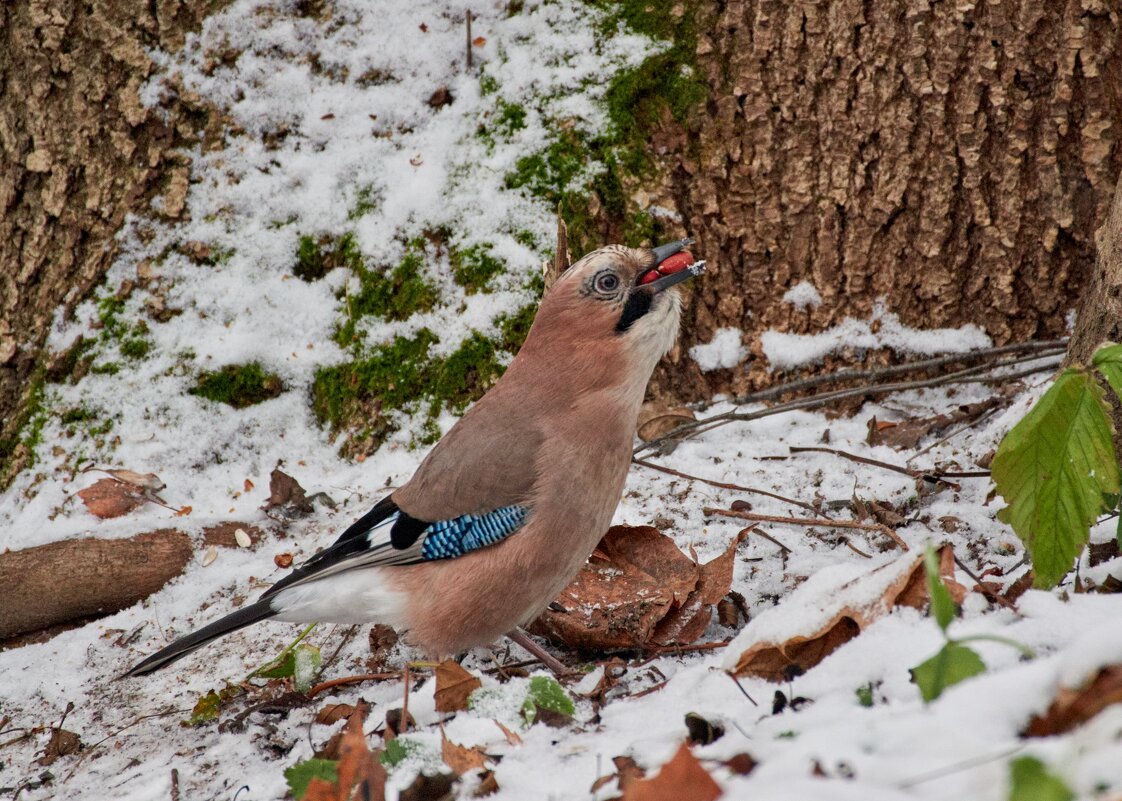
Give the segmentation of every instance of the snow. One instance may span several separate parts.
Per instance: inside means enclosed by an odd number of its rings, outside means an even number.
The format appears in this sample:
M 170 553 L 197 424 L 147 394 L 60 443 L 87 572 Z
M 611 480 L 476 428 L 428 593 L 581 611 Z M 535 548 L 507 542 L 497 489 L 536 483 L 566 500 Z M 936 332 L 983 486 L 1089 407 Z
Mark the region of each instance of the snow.
M 405 481 L 425 454 L 409 448 L 408 427 L 362 463 L 343 460 L 309 411 L 307 397 L 315 368 L 346 357 L 331 339 L 348 273 L 341 269 L 310 285 L 291 276 L 298 238 L 352 231 L 371 264 L 393 264 L 416 235 L 445 226 L 458 246 L 488 242 L 512 269 L 493 293 L 468 296 L 451 280 L 447 256 L 430 251 L 425 267 L 443 295 L 435 310 L 408 320 L 367 325 L 371 343 L 433 326 L 445 350 L 531 299 L 524 283 L 543 257 L 519 232 L 550 242 L 554 210 L 503 182 L 518 159 L 543 147 L 556 119 L 594 132 L 608 123 L 598 102 L 612 73 L 657 51 L 658 45 L 622 30 L 604 34 L 595 11 L 582 4 L 532 2 L 511 16 L 503 5 L 474 9 L 473 34 L 487 40 L 474 54 L 500 88 L 487 96 L 463 66 L 463 5 L 336 2 L 327 21 L 298 16 L 289 1 L 240 0 L 208 21 L 179 54 L 153 54 L 160 66 L 141 94 L 152 105 L 174 91 L 194 91 L 218 104 L 241 129 L 216 149 L 194 149 L 186 219 L 174 224 L 136 216 L 120 231 L 121 254 L 99 296 L 108 296 L 142 267 L 156 278 L 127 298 L 121 320 L 145 320 L 144 306 L 159 286 L 178 315 L 150 326 L 151 354 L 115 374 L 93 372 L 74 385 L 48 385 L 49 409 L 87 408 L 113 427 L 100 435 L 48 419 L 35 463 L 0 498 L 5 547 L 17 549 L 84 536 L 115 538 L 174 526 L 201 542 L 202 528 L 225 520 L 272 529 L 255 548 L 224 549 L 205 567 L 201 547 L 186 572 L 141 603 L 41 642 L 0 652 L 0 738 L 0 788 L 16 788 L 50 770 L 52 782 L 20 792 L 20 799 L 75 798 L 168 799 L 174 767 L 185 798 L 283 798 L 285 768 L 311 756 L 339 728 L 312 723 L 323 703 L 369 701 L 368 733 L 404 698 L 401 680 L 344 686 L 284 715 L 252 715 L 243 731 L 181 726 L 200 695 L 246 676 L 297 636 L 297 625 L 266 623 L 238 632 L 169 669 L 138 680 L 115 677 L 164 643 L 216 618 L 282 575 L 272 557 L 288 551 L 298 562 L 329 543 L 388 489 Z M 739 632 L 713 621 L 703 640 L 737 639 L 727 648 L 630 660 L 599 713 L 586 698 L 604 672 L 600 666 L 569 688 L 578 705 L 570 728 L 524 727 L 519 713 L 530 679 L 498 680 L 483 670 L 527 655 L 507 644 L 468 653 L 463 665 L 485 681 L 471 709 L 445 721 L 448 738 L 496 756 L 497 801 L 589 799 L 592 781 L 612 771 L 612 757 L 628 754 L 652 772 L 672 756 L 685 734 L 683 715 L 692 711 L 725 725 L 725 737 L 697 750 L 731 799 L 1006 799 L 1009 759 L 1035 754 L 1087 799 L 1119 792 L 1122 708 L 1115 705 L 1073 733 L 1031 742 L 1018 735 L 1031 716 L 1046 709 L 1058 687 L 1078 687 L 1102 666 L 1122 661 L 1118 596 L 1030 591 L 1009 611 L 969 594 L 950 635 L 1002 635 L 1036 650 L 1033 661 L 999 642 L 975 642 L 988 670 L 925 706 L 907 673 L 944 642 L 934 620 L 910 608 L 894 609 L 789 685 L 742 678 L 742 691 L 722 669 L 748 643 L 814 626 L 846 581 L 888 574 L 906 560 L 876 533 L 844 532 L 863 558 L 829 530 L 766 524 L 760 527 L 790 550 L 751 534 L 739 548 L 732 587 L 744 596 L 752 618 Z M 822 444 L 898 464 L 907 456 L 866 442 L 866 420 L 937 414 L 989 397 L 991 389 L 977 384 L 885 397 L 848 418 L 801 411 L 709 430 L 654 460 L 689 474 L 809 500 L 878 499 L 909 510 L 900 534 L 915 553 L 930 541 L 948 541 L 970 570 L 998 569 L 986 579 L 1010 584 L 1022 575 L 1023 547 L 997 519 L 988 481 L 972 479 L 920 498 L 910 477 L 818 453 L 790 454 L 788 446 Z M 722 553 L 742 525 L 700 510 L 748 499 L 761 514 L 799 514 L 787 503 L 633 468 L 614 522 L 659 525 L 702 563 Z M 954 352 L 989 344 L 980 329 L 915 330 L 881 307 L 867 320 L 848 320 L 818 336 L 765 333 L 763 350 L 776 370 L 811 364 L 843 348 L 889 348 L 909 355 Z M 169 505 L 193 507 L 185 518 L 152 504 L 118 520 L 98 521 L 72 495 L 91 478 L 75 471 L 78 459 L 160 475 Z M 238 411 L 186 393 L 198 371 L 252 360 L 278 373 L 289 389 L 275 399 Z M 1006 409 L 918 457 L 917 463 L 974 467 L 1043 390 L 1040 378 Z M 433 681 L 419 668 L 409 696 L 416 748 L 391 774 L 391 798 L 421 770 L 441 765 Z M 277 527 L 262 513 L 270 471 L 279 464 L 312 492 L 330 496 L 310 517 Z M 306 639 L 324 653 L 329 677 L 369 672 L 365 630 L 322 625 Z M 48 732 L 9 742 L 33 727 L 54 725 L 72 701 L 65 728 L 80 734 L 85 748 L 47 768 L 38 764 Z M 734 367 L 746 357 L 740 331 L 724 329 L 689 354 L 703 370 Z M 487 143 L 475 134 L 503 101 L 525 109 L 527 127 Z M 95 333 L 96 301 L 51 330 L 55 348 Z M 194 240 L 229 255 L 220 269 L 193 262 L 174 247 Z M 747 777 L 733 776 L 715 761 L 748 751 L 761 764 Z M 775 690 L 811 701 L 772 715 Z M 784 300 L 813 306 L 813 286 L 793 286 Z M 421 655 L 401 644 L 388 655 L 391 670 Z M 1117 560 L 1082 572 L 1098 582 L 1122 570 Z M 442 85 L 456 98 L 438 111 L 426 101 Z M 855 690 L 872 685 L 874 705 L 861 707 Z M 508 744 L 495 719 L 519 733 L 522 745 Z M 1094 542 L 1114 535 L 1111 520 L 1091 531 Z M 94 368 L 116 359 L 111 349 L 99 351 Z M 938 522 L 946 515 L 961 521 L 950 534 Z M 117 646 L 119 635 L 139 628 L 136 640 Z M 357 215 L 360 194 L 374 209 Z M 874 583 L 851 584 L 874 597 Z M 718 401 L 705 414 L 732 409 Z M 610 783 L 595 798 L 616 794 Z
M 742 343 L 742 334 L 739 329 L 727 327 L 717 329 L 711 342 L 694 346 L 689 352 L 691 357 L 703 372 L 707 372 L 718 369 L 725 369 L 735 367 L 741 363 L 747 354 L 747 349 Z
M 887 310 L 882 303 L 877 303 L 869 320 L 848 319 L 819 334 L 793 334 L 769 330 L 760 335 L 763 352 L 774 370 L 783 370 L 820 363 L 827 355 L 846 349 L 858 351 L 886 348 L 902 354 L 932 355 L 943 353 L 958 353 L 989 346 L 992 341 L 977 325 L 969 324 L 957 329 L 916 329 L 902 323 L 897 315 Z
M 823 301 L 818 291 L 809 281 L 803 280 L 792 286 L 782 297 L 782 301 L 793 305 L 797 310 L 802 311 L 808 308 L 817 308 Z

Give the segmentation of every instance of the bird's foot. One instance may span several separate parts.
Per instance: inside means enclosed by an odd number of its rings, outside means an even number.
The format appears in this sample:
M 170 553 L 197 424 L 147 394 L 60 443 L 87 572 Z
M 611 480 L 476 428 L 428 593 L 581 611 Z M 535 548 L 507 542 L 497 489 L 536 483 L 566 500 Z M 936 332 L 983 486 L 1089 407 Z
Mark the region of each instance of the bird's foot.
M 567 667 L 530 637 L 530 635 L 520 628 L 515 628 L 506 636 L 537 658 L 552 672 L 558 677 L 569 672 Z

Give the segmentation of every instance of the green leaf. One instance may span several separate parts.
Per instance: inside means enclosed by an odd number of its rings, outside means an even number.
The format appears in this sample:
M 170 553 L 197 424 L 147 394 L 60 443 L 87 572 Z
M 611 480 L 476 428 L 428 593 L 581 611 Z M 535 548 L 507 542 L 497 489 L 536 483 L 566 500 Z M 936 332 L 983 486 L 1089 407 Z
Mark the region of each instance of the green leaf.
M 243 693 L 242 689 L 236 685 L 228 685 L 219 691 L 211 690 L 197 701 L 192 710 L 190 718 L 184 724 L 190 726 L 197 726 L 217 718 L 222 707 L 234 698 Z
M 1092 359 L 1093 364 L 1108 382 L 1115 394 L 1122 398 L 1122 345 L 1114 344 L 1099 349 L 1094 355 Z
M 945 689 L 966 679 L 984 672 L 986 668 L 980 657 L 968 647 L 949 642 L 935 655 L 911 670 L 912 679 L 917 685 L 925 702 L 931 702 L 940 696 Z
M 300 692 L 306 692 L 311 689 L 319 673 L 322 660 L 322 656 L 318 647 L 306 644 L 300 644 L 294 650 L 294 660 L 293 673 L 295 689 Z
M 313 778 L 319 778 L 333 783 L 337 782 L 337 763 L 333 760 L 312 758 L 296 764 L 284 770 L 284 776 L 293 795 L 298 801 L 303 798 L 309 784 Z
M 863 707 L 872 707 L 874 704 L 874 696 L 872 683 L 858 687 L 855 691 L 859 704 Z
M 419 749 L 419 745 L 415 741 L 409 740 L 404 740 L 400 737 L 394 737 L 386 742 L 384 749 L 379 756 L 379 760 L 384 766 L 391 767 L 395 766 L 411 754 L 415 752 Z
M 945 631 L 956 615 L 956 606 L 941 578 L 939 568 L 939 560 L 933 548 L 929 545 L 925 550 L 924 559 L 924 566 L 929 594 L 931 601 L 931 610 L 940 628 Z
M 1072 369 L 1064 371 L 1048 391 L 1002 441 L 992 462 L 992 474 L 998 490 L 1009 505 L 998 513 L 998 518 L 1010 524 L 1025 544 L 1032 559 L 1036 586 L 1046 588 L 1054 586 L 1069 570 L 1089 536 L 1089 527 L 1103 507 L 1103 494 L 1119 493 L 1120 477 L 1112 440 L 1113 431 L 1102 389 L 1087 371 Z
M 284 678 L 294 675 L 295 669 L 295 661 L 294 650 L 286 650 L 276 658 L 250 674 L 250 678 Z
M 559 683 L 554 678 L 543 676 L 535 676 L 531 678 L 529 692 L 522 706 L 521 712 L 528 724 L 532 724 L 536 718 L 539 709 L 553 712 L 570 717 L 574 716 L 575 710 L 574 703 Z
M 1071 789 L 1059 778 L 1047 771 L 1043 763 L 1037 758 L 1030 756 L 1022 756 L 1010 762 L 1010 786 L 1009 801 L 1071 801 L 1076 797 Z

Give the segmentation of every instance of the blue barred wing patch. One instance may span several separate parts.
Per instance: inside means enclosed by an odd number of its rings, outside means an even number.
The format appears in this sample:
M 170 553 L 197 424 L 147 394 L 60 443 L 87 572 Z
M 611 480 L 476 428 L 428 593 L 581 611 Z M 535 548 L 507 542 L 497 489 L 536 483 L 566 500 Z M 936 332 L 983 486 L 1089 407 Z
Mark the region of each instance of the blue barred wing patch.
M 426 529 L 421 550 L 422 560 L 431 560 L 455 558 L 474 550 L 495 544 L 521 528 L 525 521 L 529 511 L 526 506 L 514 505 L 500 508 L 482 515 L 465 515 L 449 520 L 435 522 Z

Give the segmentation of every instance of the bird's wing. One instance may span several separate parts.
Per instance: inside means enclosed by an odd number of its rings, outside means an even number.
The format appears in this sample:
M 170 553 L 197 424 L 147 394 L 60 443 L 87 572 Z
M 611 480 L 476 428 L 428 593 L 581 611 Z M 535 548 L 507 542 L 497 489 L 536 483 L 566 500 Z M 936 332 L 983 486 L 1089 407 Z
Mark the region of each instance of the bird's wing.
M 529 515 L 529 508 L 521 505 L 504 506 L 479 515 L 466 514 L 454 518 L 432 522 L 418 520 L 400 509 L 391 497 L 387 497 L 345 531 L 333 545 L 314 556 L 263 594 L 261 600 L 267 599 L 287 588 L 331 575 L 363 567 L 404 565 L 457 557 L 501 541 L 521 528 Z
M 462 417 L 431 451 L 409 481 L 394 493 L 394 500 L 411 514 L 427 520 L 451 519 L 466 514 L 482 514 L 505 506 L 524 505 L 530 501 L 538 477 L 537 460 L 545 437 L 535 414 L 527 414 L 518 404 L 526 401 L 511 390 L 519 388 L 520 384 L 501 381 Z

